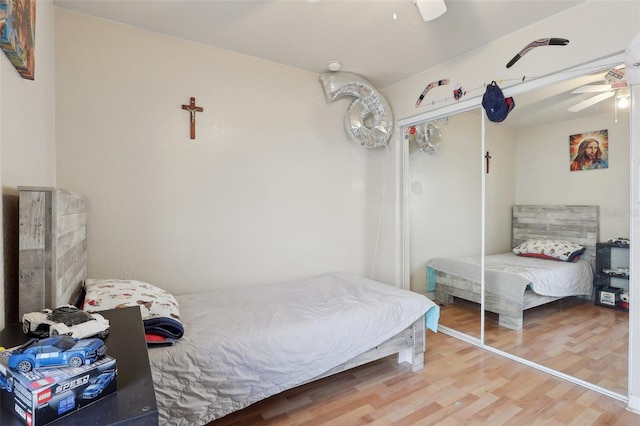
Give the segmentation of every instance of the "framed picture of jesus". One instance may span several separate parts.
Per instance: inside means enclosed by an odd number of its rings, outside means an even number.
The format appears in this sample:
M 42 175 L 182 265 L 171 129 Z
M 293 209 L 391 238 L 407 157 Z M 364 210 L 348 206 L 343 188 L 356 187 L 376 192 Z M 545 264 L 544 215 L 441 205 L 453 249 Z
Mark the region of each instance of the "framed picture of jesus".
M 608 129 L 603 130 L 593 131 L 569 136 L 570 154 L 570 171 L 576 171 L 606 169 L 608 168 L 608 147 L 609 143 L 608 136 Z

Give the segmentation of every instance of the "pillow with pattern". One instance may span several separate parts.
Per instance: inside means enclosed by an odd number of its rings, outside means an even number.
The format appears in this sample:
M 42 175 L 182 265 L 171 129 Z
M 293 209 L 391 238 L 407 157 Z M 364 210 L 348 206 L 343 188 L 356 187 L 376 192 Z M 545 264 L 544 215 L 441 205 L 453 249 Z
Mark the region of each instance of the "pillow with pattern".
M 512 252 L 517 255 L 529 257 L 535 257 L 554 260 L 573 262 L 577 261 L 580 255 L 584 253 L 585 247 L 575 243 L 559 240 L 541 239 L 528 240 L 514 248 Z
M 94 312 L 131 306 L 139 306 L 148 342 L 158 340 L 154 338 L 150 340 L 148 336 L 159 336 L 168 339 L 180 339 L 184 333 L 184 329 L 180 320 L 179 307 L 178 303 L 172 294 L 160 288 L 145 282 L 133 280 L 107 279 L 86 279 L 84 303 L 82 309 L 89 312 Z

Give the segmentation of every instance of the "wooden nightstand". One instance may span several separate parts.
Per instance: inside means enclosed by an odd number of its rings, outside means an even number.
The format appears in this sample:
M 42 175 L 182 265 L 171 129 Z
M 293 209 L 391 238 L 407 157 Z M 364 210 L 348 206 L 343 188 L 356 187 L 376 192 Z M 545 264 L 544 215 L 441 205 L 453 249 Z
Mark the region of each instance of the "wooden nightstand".
M 153 382 L 150 370 L 142 320 L 138 306 L 99 312 L 110 321 L 110 335 L 104 339 L 107 349 L 107 354 L 116 358 L 118 371 L 117 392 L 49 424 L 53 425 L 67 425 L 98 426 L 114 424 L 123 425 L 158 425 L 158 412 Z M 22 331 L 21 324 L 12 324 L 0 332 L 0 346 L 12 347 L 27 341 L 28 337 Z M 0 404 L 0 425 L 23 425 L 19 418 L 8 409 L 4 404 Z

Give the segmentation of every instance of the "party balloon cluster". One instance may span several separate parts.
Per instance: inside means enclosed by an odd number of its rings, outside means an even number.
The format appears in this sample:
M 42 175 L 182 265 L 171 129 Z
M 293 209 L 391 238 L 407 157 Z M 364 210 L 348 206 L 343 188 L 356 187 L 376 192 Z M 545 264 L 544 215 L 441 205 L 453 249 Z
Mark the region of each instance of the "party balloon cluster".
M 384 97 L 365 79 L 355 74 L 344 72 L 323 73 L 320 78 L 328 102 L 332 102 L 336 99 L 343 96 L 352 96 L 356 98 L 349 106 L 344 120 L 345 129 L 353 140 L 368 148 L 386 146 L 393 131 L 394 119 L 389 105 Z M 370 125 L 365 124 L 370 121 Z

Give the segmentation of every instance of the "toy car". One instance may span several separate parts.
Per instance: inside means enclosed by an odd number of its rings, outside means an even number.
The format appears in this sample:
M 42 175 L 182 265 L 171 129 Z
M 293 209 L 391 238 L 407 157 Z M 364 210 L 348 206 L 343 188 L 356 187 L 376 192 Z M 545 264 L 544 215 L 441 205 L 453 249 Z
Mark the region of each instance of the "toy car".
M 618 238 L 609 240 L 609 243 L 618 246 L 629 246 L 630 242 L 630 240 L 626 238 L 622 237 L 618 237 Z
M 0 365 L 0 388 L 9 392 L 13 392 L 13 377 L 10 376 L 8 377 L 6 369 L 4 366 Z M 0 346 L 0 357 L 6 353 L 5 348 Z
M 8 359 L 8 364 L 10 368 L 25 373 L 30 371 L 35 368 L 67 366 L 77 367 L 94 362 L 106 353 L 106 347 L 101 339 L 97 338 L 83 339 L 79 340 L 68 336 L 54 336 L 43 339 L 32 339 L 15 349 L 11 350 L 11 354 Z
M 629 276 L 629 269 L 627 268 L 611 268 L 607 269 L 603 269 L 602 272 L 607 275 L 612 277 L 619 278 L 625 278 Z
M 13 390 L 13 377 L 8 377 L 0 372 L 0 389 L 6 390 L 8 392 L 12 392 Z
M 108 320 L 99 314 L 93 314 L 83 311 L 72 305 L 64 305 L 53 309 L 44 309 L 38 312 L 25 313 L 22 318 L 23 330 L 25 334 L 31 333 L 39 337 L 45 337 L 59 335 L 66 335 L 74 338 L 81 339 L 94 336 L 105 338 L 108 334 L 110 325 Z
M 98 396 L 103 390 L 112 380 L 115 377 L 116 371 L 112 369 L 113 370 L 108 370 L 100 374 L 93 383 L 88 386 L 84 391 L 82 395 L 83 399 L 92 399 Z

